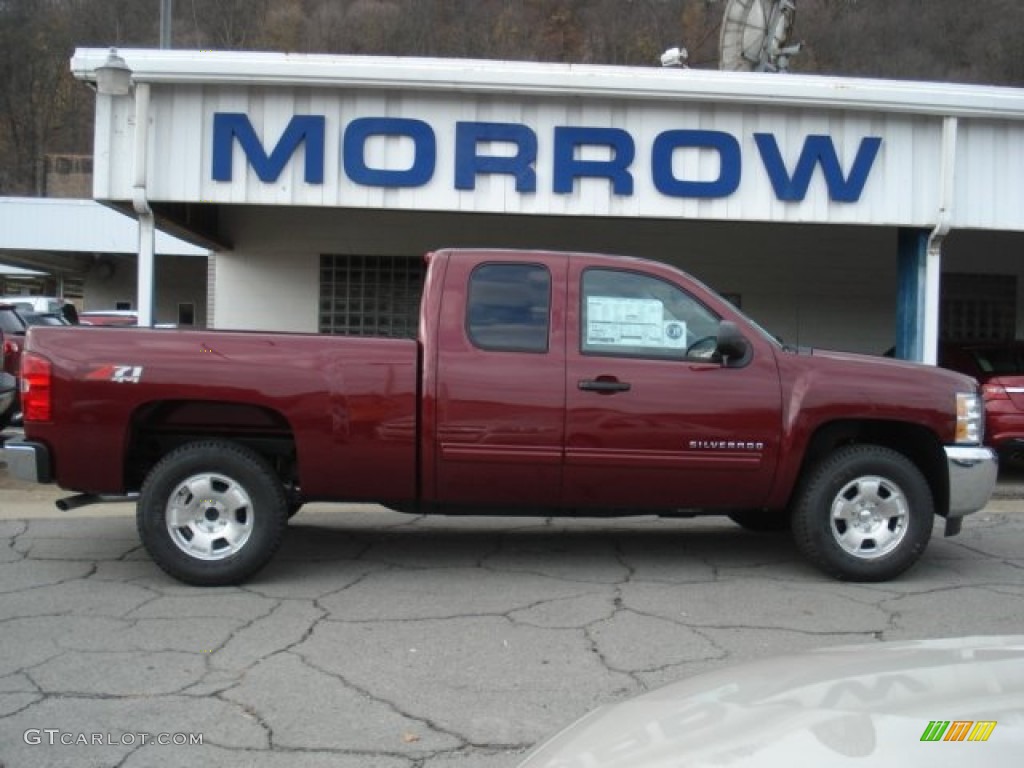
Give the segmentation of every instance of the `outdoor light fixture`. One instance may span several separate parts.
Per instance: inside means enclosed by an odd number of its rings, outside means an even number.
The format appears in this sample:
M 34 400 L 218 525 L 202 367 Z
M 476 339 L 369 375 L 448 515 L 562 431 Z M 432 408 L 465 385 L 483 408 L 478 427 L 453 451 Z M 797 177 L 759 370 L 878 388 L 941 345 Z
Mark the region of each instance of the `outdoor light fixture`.
M 114 96 L 125 96 L 130 92 L 132 71 L 117 53 L 117 49 L 112 47 L 109 51 L 108 57 L 103 64 L 95 69 L 96 87 L 98 93 Z
M 667 50 L 662 54 L 660 60 L 663 67 L 685 67 L 688 59 L 688 51 L 683 47 L 675 47 Z

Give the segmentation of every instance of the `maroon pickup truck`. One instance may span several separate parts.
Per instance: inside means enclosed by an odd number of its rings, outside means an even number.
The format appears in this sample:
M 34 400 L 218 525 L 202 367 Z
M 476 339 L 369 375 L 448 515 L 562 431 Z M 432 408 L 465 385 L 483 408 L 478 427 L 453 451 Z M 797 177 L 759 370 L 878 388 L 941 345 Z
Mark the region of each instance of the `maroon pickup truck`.
M 982 445 L 984 412 L 975 381 L 959 373 L 901 361 L 784 346 L 703 284 L 670 266 L 624 257 L 546 252 L 445 250 L 429 254 L 418 341 L 252 332 L 33 328 L 29 331 L 21 368 L 25 439 L 7 443 L 7 461 L 17 477 L 78 491 L 63 507 L 138 493 L 137 520 L 141 540 L 160 567 L 183 581 L 203 585 L 238 583 L 260 569 L 278 548 L 291 514 L 308 501 L 376 502 L 405 512 L 614 516 L 720 514 L 756 531 L 791 528 L 800 549 L 812 563 L 837 578 L 871 581 L 893 578 L 917 560 L 930 540 L 934 514 L 944 518 L 946 535 L 958 533 L 963 516 L 985 506 L 996 481 L 996 456 Z

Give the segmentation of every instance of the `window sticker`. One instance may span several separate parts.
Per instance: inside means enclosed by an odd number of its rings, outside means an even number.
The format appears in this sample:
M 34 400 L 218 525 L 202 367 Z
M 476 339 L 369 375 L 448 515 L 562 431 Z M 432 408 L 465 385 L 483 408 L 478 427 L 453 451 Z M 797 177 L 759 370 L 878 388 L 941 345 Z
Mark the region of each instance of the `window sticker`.
M 594 347 L 633 347 L 685 349 L 687 333 L 686 323 L 667 316 L 661 300 L 591 296 L 587 298 L 587 314 L 586 345 Z

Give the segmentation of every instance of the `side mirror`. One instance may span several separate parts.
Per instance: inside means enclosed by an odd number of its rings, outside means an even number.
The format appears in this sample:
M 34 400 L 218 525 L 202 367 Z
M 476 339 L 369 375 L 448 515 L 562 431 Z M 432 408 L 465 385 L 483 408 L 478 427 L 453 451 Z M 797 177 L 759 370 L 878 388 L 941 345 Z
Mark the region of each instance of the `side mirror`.
M 752 349 L 750 343 L 742 334 L 738 326 L 732 321 L 724 320 L 720 322 L 717 337 L 717 352 L 721 357 L 724 366 L 731 367 L 738 367 L 746 364 L 749 360 Z
M 79 325 L 79 319 L 76 307 L 70 303 L 66 303 L 61 306 L 60 311 L 61 316 L 71 325 Z

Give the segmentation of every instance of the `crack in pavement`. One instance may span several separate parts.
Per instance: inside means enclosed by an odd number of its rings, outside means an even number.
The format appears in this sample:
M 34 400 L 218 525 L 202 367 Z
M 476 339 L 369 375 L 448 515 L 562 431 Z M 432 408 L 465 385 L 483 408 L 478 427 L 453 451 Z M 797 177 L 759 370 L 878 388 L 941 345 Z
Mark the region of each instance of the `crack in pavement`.
M 594 707 L 701 670 L 720 669 L 730 661 L 821 645 L 947 634 L 950 626 L 943 602 L 971 605 L 960 624 L 971 631 L 1024 630 L 1024 619 L 1005 609 L 1024 599 L 1023 562 L 1008 555 L 1024 532 L 1008 514 L 961 542 L 945 542 L 938 555 L 908 578 L 883 585 L 846 584 L 819 577 L 785 549 L 768 543 L 760 554 L 747 536 L 685 536 L 672 527 L 664 539 L 653 525 L 603 530 L 552 519 L 513 528 L 421 516 L 343 532 L 326 517 L 282 549 L 283 557 L 243 587 L 211 590 L 177 585 L 143 557 L 141 544 L 104 557 L 79 558 L 52 527 L 17 522 L 4 530 L 13 559 L 0 565 L 22 574 L 0 587 L 0 659 L 9 671 L 0 680 L 0 697 L 12 710 L 1 717 L 0 764 L 28 763 L 28 753 L 7 754 L 20 726 L 84 721 L 128 728 L 143 715 L 174 730 L 212 728 L 198 761 L 210 755 L 242 764 L 268 755 L 400 768 L 480 762 L 503 766 L 533 742 Z M 134 749 L 111 755 L 108 764 L 138 767 L 159 759 L 151 749 Z M 87 523 L 67 520 L 68 541 Z M 244 728 L 238 739 L 217 720 Z

